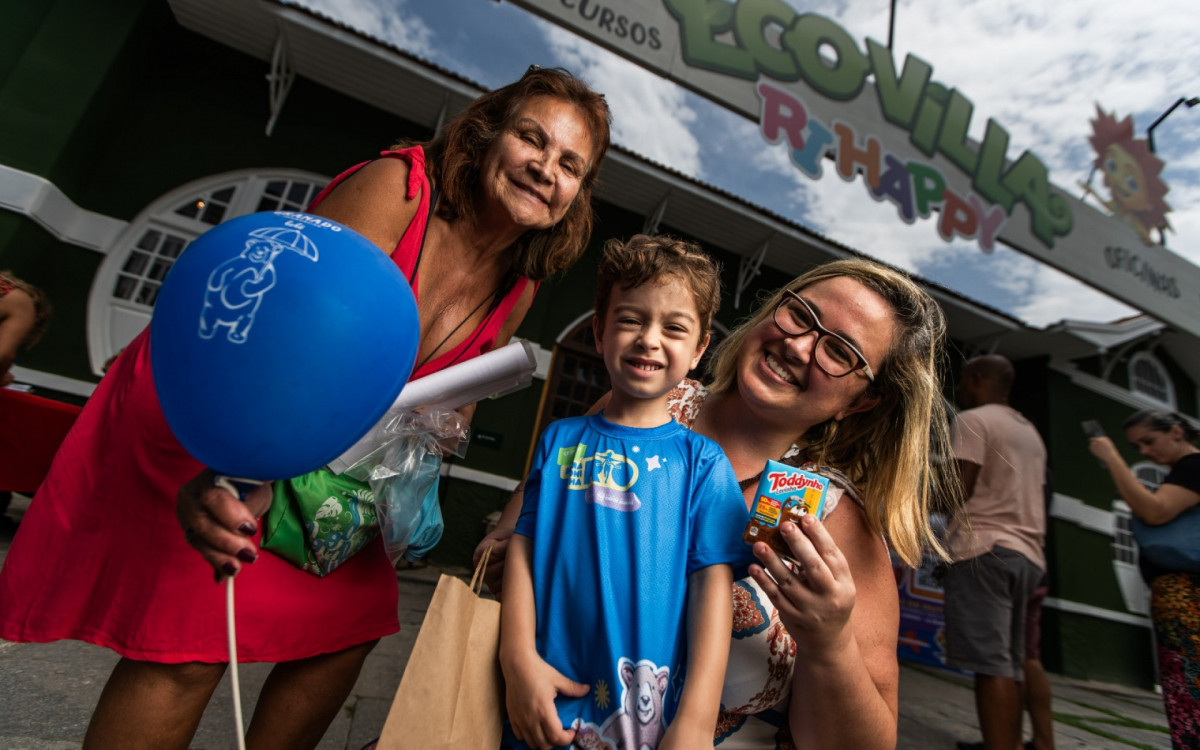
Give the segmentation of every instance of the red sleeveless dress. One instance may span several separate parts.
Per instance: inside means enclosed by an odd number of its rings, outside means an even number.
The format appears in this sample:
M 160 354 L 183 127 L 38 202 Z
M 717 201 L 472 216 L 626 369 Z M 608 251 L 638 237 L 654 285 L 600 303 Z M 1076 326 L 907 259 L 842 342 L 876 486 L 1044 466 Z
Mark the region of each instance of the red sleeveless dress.
M 77 639 L 105 646 L 128 658 L 165 663 L 227 661 L 223 586 L 215 585 L 211 569 L 186 542 L 174 514 L 177 489 L 204 468 L 186 453 L 173 436 L 159 408 L 151 373 L 147 330 L 142 332 L 124 351 L 101 382 L 59 450 L 48 474 L 24 517 L 0 573 L 0 639 L 25 642 Z M 242 570 L 235 586 L 239 661 L 281 662 L 334 652 L 398 631 L 396 575 L 378 539 L 325 578 L 310 575 L 268 552 Z M 419 211 L 391 256 L 407 277 L 412 279 L 429 215 L 430 188 L 421 147 L 381 154 L 409 162 L 408 199 L 420 196 Z M 529 280 L 521 277 L 484 322 L 458 347 L 423 365 L 412 377 L 418 377 L 489 350 Z M 361 164 L 336 178 L 314 203 L 360 168 Z

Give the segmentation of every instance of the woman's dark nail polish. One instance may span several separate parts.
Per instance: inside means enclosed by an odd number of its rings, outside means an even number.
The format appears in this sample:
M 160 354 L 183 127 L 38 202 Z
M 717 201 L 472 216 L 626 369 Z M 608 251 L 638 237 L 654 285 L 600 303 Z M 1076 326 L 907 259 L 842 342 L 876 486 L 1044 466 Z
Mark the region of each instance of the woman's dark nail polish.
M 245 536 L 253 536 L 257 531 L 257 526 L 248 522 L 244 522 L 238 526 L 238 531 Z
M 226 562 L 220 567 L 226 577 L 233 577 L 237 574 L 238 570 L 236 566 L 231 562 Z
M 254 563 L 257 559 L 257 555 L 249 549 L 244 548 L 235 553 L 238 559 L 246 563 Z

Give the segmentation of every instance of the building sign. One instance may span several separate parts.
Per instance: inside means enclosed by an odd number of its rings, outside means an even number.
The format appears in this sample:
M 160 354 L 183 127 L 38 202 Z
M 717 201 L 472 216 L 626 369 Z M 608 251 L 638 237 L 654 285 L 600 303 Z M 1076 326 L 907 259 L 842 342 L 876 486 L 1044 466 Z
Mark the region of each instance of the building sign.
M 1146 244 L 1133 223 L 1110 216 L 1051 185 L 1046 165 L 1032 152 L 1011 153 L 1009 133 L 994 119 L 987 120 L 982 143 L 968 137 L 974 105 L 964 92 L 935 80 L 930 64 L 910 54 L 899 65 L 887 46 L 869 38 L 861 44 L 836 22 L 818 14 L 800 13 L 781 0 L 509 0 L 759 123 L 761 137 L 772 147 L 786 148 L 793 165 L 812 179 L 821 179 L 828 170 L 847 180 L 860 180 L 871 199 L 890 202 L 903 222 L 929 221 L 943 240 L 969 239 L 988 252 L 999 241 L 1183 330 L 1200 336 L 1200 268 L 1158 245 Z

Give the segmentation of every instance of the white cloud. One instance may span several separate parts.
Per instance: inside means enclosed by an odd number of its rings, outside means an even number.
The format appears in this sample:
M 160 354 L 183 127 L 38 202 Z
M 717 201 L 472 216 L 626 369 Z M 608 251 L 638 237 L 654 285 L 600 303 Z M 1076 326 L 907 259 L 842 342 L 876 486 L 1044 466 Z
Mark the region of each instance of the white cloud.
M 408 5 L 408 0 L 391 0 L 384 2 L 377 0 L 297 0 L 303 5 L 360 32 L 425 58 L 431 58 L 434 53 L 434 32 Z
M 1080 283 L 1072 277 L 1023 256 L 1013 255 L 1015 261 L 1007 272 L 1014 282 L 1023 284 L 1022 301 L 1010 312 L 1031 325 L 1044 326 L 1066 319 L 1107 322 L 1137 314 L 1132 308 L 1106 295 Z
M 704 179 L 705 165 L 701 158 L 700 142 L 690 127 L 697 121 L 696 113 L 689 105 L 683 89 L 611 53 L 585 41 L 578 36 L 559 27 L 547 26 L 547 38 L 552 50 L 572 72 L 584 79 L 596 90 L 604 93 L 613 114 L 613 140 L 649 158 L 700 179 Z

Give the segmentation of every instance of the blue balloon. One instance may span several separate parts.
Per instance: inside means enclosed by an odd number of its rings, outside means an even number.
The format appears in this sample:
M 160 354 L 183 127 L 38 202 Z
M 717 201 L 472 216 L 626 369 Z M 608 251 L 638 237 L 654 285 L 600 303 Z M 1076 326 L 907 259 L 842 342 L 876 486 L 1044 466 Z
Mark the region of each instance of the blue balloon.
M 151 365 L 158 397 L 169 426 L 184 448 L 198 460 L 221 474 L 263 480 L 290 478 L 317 469 L 340 455 L 378 422 L 406 383 L 418 349 L 420 328 L 414 295 L 396 264 L 372 242 L 342 224 L 309 214 L 279 211 L 251 214 L 227 221 L 194 240 L 174 263 L 159 292 L 150 328 Z

